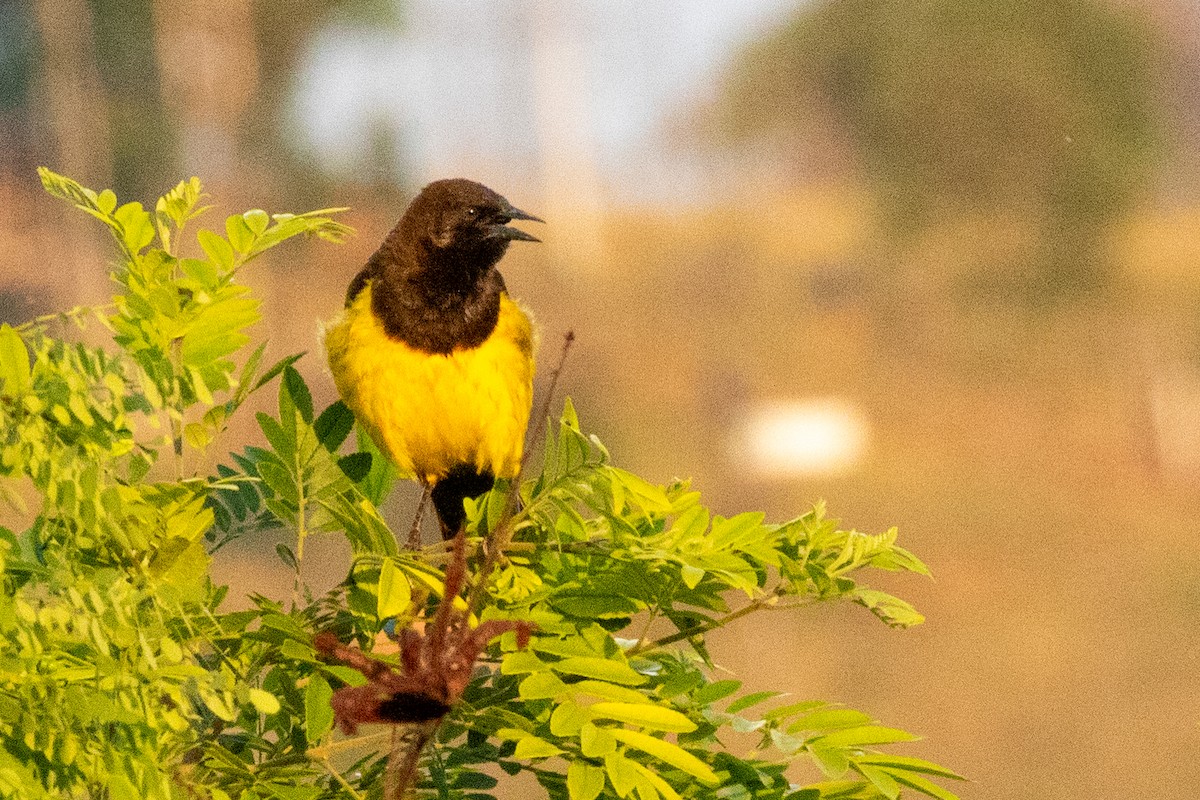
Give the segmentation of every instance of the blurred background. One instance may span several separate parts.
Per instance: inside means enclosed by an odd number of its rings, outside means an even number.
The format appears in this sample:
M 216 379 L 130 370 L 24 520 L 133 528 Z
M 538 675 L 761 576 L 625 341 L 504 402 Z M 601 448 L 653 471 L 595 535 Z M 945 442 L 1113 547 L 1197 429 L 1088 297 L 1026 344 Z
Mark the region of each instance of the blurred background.
M 741 622 L 712 642 L 713 655 L 755 687 L 844 702 L 929 738 L 906 749 L 968 774 L 963 798 L 1193 797 L 1200 740 L 1200 553 L 1200 7 L 1192 0 L 350 0 L 317 4 L 295 0 L 0 0 L 0 321 L 106 299 L 109 244 L 88 218 L 43 195 L 33 169 L 40 164 L 145 203 L 193 173 L 202 177 L 224 215 L 256 205 L 275 212 L 348 205 L 358 236 L 345 246 L 291 245 L 257 263 L 246 279 L 263 292 L 273 354 L 310 350 L 299 365 L 324 403 L 335 398 L 318 346 L 318 322 L 337 314 L 346 285 L 422 184 L 441 177 L 471 176 L 546 219 L 544 247 L 517 245 L 503 263 L 508 286 L 541 321 L 544 376 L 568 328 L 578 336 L 563 382 L 585 421 L 624 466 L 658 481 L 690 476 L 718 513 L 760 509 L 783 521 L 825 497 L 834 516 L 871 533 L 898 524 L 904 543 L 929 562 L 936 578 L 881 581 L 928 614 L 928 623 L 910 632 L 889 631 L 856 606 Z M 245 586 L 272 586 L 273 542 L 223 554 L 222 573 Z M 256 434 L 248 426 L 214 449 L 216 459 Z M 412 494 L 388 511 L 402 529 Z

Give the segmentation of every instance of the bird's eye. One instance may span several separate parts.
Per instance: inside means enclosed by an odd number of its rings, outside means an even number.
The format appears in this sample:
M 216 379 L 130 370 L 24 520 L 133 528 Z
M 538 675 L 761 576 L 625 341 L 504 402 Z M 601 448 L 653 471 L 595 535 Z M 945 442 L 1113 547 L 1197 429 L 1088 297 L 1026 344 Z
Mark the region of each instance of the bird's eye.
M 479 209 L 476 207 L 468 207 L 465 212 L 467 216 L 472 218 L 477 217 L 479 213 Z

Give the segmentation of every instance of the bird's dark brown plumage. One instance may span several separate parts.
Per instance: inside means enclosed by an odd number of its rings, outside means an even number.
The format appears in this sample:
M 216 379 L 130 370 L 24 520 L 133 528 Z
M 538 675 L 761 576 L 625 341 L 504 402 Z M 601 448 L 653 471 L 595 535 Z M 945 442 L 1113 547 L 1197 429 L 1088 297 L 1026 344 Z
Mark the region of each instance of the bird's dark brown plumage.
M 497 321 L 500 294 L 506 287 L 496 266 L 512 240 L 538 241 L 535 237 L 506 224 L 513 219 L 540 220 L 515 208 L 499 194 L 478 183 L 464 179 L 448 179 L 431 183 L 421 192 L 350 285 L 345 303 L 350 304 L 369 280 L 372 284 L 372 307 L 390 337 L 429 353 L 448 353 L 457 347 L 476 347 L 490 335 Z

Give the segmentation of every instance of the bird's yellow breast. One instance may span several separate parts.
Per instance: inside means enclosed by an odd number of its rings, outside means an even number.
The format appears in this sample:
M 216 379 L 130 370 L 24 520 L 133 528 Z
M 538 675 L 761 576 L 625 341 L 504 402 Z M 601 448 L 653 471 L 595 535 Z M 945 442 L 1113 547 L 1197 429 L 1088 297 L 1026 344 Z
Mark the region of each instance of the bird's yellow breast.
M 389 337 L 371 308 L 371 288 L 369 283 L 324 334 L 329 366 L 341 396 L 384 453 L 404 472 L 433 483 L 458 465 L 473 465 L 503 479 L 517 475 L 532 401 L 534 334 L 528 315 L 503 292 L 497 324 L 491 335 L 477 348 L 456 349 L 445 355 L 422 352 Z

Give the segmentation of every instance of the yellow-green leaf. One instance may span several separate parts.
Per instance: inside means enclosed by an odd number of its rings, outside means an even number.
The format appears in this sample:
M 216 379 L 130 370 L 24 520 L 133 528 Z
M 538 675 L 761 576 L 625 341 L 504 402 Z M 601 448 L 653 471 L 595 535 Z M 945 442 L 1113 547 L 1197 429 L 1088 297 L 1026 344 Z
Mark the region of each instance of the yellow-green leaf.
M 383 620 L 400 614 L 407 610 L 411 602 L 411 586 L 407 577 L 396 565 L 392 559 L 386 557 L 382 562 L 378 586 L 377 609 L 377 617 Z
M 555 756 L 561 754 L 562 750 L 549 742 L 533 735 L 526 735 L 517 741 L 514 757 L 519 759 L 544 758 Z
M 270 221 L 269 215 L 264 211 L 260 209 L 252 209 L 243 213 L 242 216 L 250 230 L 257 236 L 262 234 L 266 229 Z
M 568 688 L 573 695 L 587 695 L 623 703 L 653 704 L 653 701 L 636 690 L 598 680 L 583 680 L 569 685 Z
M 313 743 L 317 742 L 333 727 L 334 715 L 331 703 L 333 692 L 328 682 L 321 675 L 313 674 L 310 679 L 305 695 L 305 729 L 308 742 Z
M 4 323 L 0 328 L 0 393 L 14 398 L 26 392 L 30 385 L 31 370 L 28 351 L 22 339 L 10 325 Z
M 526 700 L 547 699 L 555 697 L 567 691 L 566 685 L 556 676 L 548 672 L 538 672 L 530 675 L 522 681 L 519 687 L 519 694 L 522 699 Z
M 281 707 L 279 700 L 272 694 L 261 689 L 255 688 L 250 688 L 248 692 L 249 699 L 253 706 L 262 714 L 267 715 L 277 713 Z
M 637 762 L 633 762 L 636 770 L 642 774 L 666 800 L 681 800 L 680 795 L 660 776 L 652 770 L 645 766 Z
M 555 707 L 550 719 L 550 731 L 557 737 L 568 737 L 578 735 L 583 725 L 591 721 L 593 716 L 589 709 L 580 706 L 569 699 Z
M 548 665 L 540 659 L 529 649 L 510 652 L 505 655 L 501 665 L 501 674 L 508 675 L 521 674 L 545 671 Z
M 710 767 L 695 756 L 676 745 L 640 732 L 622 729 L 612 729 L 608 731 L 617 741 L 644 752 L 689 774 L 706 784 L 716 785 L 720 780 Z
M 590 706 L 589 710 L 594 717 L 607 718 L 638 725 L 647 729 L 671 732 L 690 732 L 696 729 L 696 724 L 685 715 L 677 711 L 657 705 L 624 703 L 620 702 L 599 702 Z
M 915 735 L 899 729 L 873 725 L 866 725 L 857 727 L 834 731 L 815 740 L 814 745 L 826 748 L 838 748 L 909 741 L 919 738 Z
M 571 657 L 552 664 L 551 668 L 560 673 L 580 676 L 626 685 L 639 685 L 645 683 L 647 678 L 622 662 L 596 657 Z
M 594 800 L 604 788 L 605 778 L 605 771 L 601 768 L 579 760 L 571 762 L 567 772 L 566 783 L 570 800 Z
M 592 758 L 604 756 L 614 751 L 616 747 L 616 739 L 612 736 L 611 729 L 599 727 L 590 722 L 583 725 L 580 731 L 581 752 L 587 757 Z
M 616 793 L 623 798 L 631 793 L 637 782 L 639 774 L 633 767 L 634 762 L 627 758 L 623 752 L 612 752 L 605 756 L 605 769 Z
M 201 697 L 205 704 L 212 713 L 219 718 L 227 722 L 233 722 L 236 718 L 236 713 L 231 705 L 221 692 L 201 691 Z

